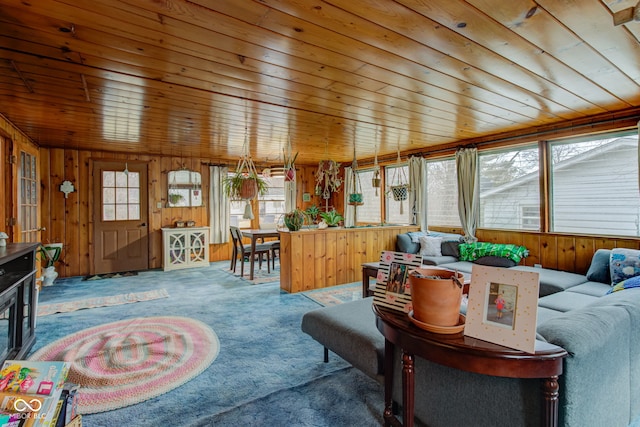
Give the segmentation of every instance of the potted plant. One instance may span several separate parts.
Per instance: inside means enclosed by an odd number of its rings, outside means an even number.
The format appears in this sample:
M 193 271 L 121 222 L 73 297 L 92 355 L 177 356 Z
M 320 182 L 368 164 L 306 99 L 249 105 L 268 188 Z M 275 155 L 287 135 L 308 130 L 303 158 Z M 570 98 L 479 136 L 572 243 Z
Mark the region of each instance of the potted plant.
M 349 196 L 348 204 L 351 205 L 361 205 L 364 203 L 363 200 L 363 194 L 361 193 L 350 193 Z
M 310 206 L 305 210 L 306 213 L 310 218 L 313 223 L 316 223 L 317 221 L 318 216 L 320 212 L 318 207 L 315 204 Z
M 338 226 L 340 222 L 344 220 L 344 217 L 340 214 L 334 209 L 333 210 L 325 212 L 320 212 L 320 214 L 319 214 L 322 219 L 328 226 L 333 227 Z
M 299 153 L 297 151 L 291 158 L 285 154 L 284 157 L 284 175 L 285 181 L 291 182 L 295 181 L 296 177 L 295 162 Z
M 58 275 L 53 264 L 59 260 L 63 247 L 63 243 L 49 243 L 51 244 L 41 245 L 38 250 L 40 257 L 45 263 L 45 268 L 43 268 L 42 279 L 42 286 L 51 286 Z
M 249 200 L 253 199 L 258 195 L 265 195 L 268 189 L 268 185 L 266 181 L 255 172 L 238 172 L 223 179 L 224 191 L 231 200 Z
M 301 229 L 304 223 L 307 218 L 307 214 L 303 210 L 299 209 L 294 209 L 293 211 L 289 212 L 284 215 L 284 222 L 287 228 L 291 231 L 297 231 Z

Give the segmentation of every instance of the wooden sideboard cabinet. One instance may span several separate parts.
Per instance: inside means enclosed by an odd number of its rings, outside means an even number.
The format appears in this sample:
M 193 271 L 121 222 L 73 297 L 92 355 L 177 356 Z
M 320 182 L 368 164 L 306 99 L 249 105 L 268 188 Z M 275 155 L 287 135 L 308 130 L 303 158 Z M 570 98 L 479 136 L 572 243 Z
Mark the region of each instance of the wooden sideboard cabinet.
M 8 243 L 6 247 L 0 247 L 0 363 L 8 359 L 21 359 L 25 357 L 35 342 L 37 293 L 35 283 L 36 265 L 35 265 L 38 243 Z
M 187 268 L 201 267 L 209 265 L 209 227 L 186 227 L 184 228 L 162 228 L 163 238 L 163 271 Z

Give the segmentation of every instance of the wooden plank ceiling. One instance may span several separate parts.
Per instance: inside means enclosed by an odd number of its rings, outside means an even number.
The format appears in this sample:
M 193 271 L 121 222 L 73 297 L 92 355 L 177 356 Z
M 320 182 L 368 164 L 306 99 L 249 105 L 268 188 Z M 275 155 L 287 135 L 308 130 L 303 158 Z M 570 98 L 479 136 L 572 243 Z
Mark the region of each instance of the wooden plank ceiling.
M 0 0 L 0 112 L 41 146 L 199 157 L 213 161 L 236 161 L 246 148 L 257 162 L 279 162 L 288 141 L 299 154 L 298 163 L 311 164 L 328 157 L 349 163 L 355 148 L 358 158 L 372 158 L 376 152 L 392 157 L 398 148 L 404 152 L 473 141 L 505 132 L 518 132 L 640 107 L 640 21 L 614 27 L 612 13 L 635 5 L 636 0 L 325 0 Z

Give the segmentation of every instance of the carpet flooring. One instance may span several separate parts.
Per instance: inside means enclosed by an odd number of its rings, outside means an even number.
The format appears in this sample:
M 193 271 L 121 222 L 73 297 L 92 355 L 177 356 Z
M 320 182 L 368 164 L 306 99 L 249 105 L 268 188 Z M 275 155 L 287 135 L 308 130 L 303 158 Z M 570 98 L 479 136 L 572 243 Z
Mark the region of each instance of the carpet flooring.
M 323 347 L 301 331 L 300 325 L 302 314 L 321 305 L 301 294 L 288 294 L 280 291 L 278 282 L 255 284 L 229 274 L 227 262 L 212 263 L 208 268 L 189 269 L 166 272 L 155 270 L 140 272 L 137 276 L 91 282 L 80 278 L 58 279 L 53 286 L 45 288 L 40 292 L 40 304 L 50 304 L 71 300 L 147 291 L 162 288 L 167 290 L 169 297 L 132 304 L 102 307 L 38 317 L 37 338 L 32 353 L 45 345 L 74 332 L 106 323 L 135 317 L 168 315 L 187 316 L 204 322 L 216 332 L 220 343 L 220 351 L 214 363 L 192 380 L 170 392 L 141 403 L 106 412 L 86 415 L 83 419 L 83 426 L 94 427 L 125 425 L 137 427 L 168 425 L 193 426 L 225 425 L 266 426 L 380 426 L 383 407 L 383 391 L 381 385 L 352 368 L 343 360 L 332 353 L 328 364 L 322 361 Z M 270 406 L 269 399 L 280 404 Z

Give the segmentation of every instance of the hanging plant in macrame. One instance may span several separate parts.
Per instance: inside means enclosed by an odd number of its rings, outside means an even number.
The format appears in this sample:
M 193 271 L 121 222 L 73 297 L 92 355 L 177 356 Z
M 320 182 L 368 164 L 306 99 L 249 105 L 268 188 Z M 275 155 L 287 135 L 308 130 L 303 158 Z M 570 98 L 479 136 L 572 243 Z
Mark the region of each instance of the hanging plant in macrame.
M 409 187 L 409 183 L 400 158 L 399 147 L 397 160 L 398 166 L 394 168 L 393 175 L 389 187 L 389 191 L 392 195 L 393 199 L 400 202 L 400 214 L 404 213 L 403 203 L 402 202 L 408 199 Z

